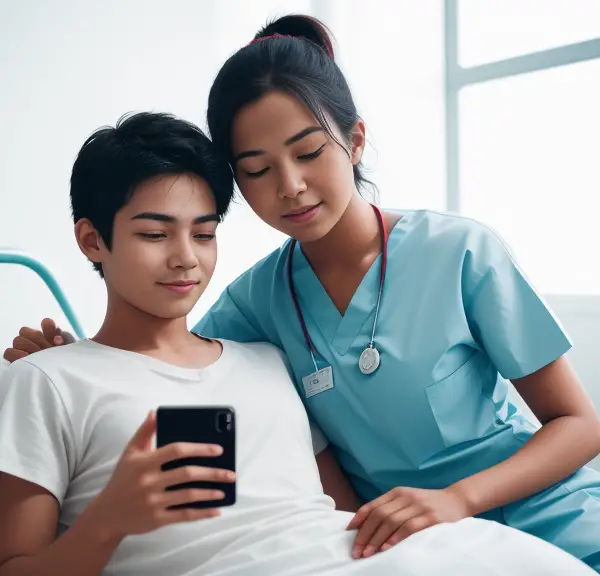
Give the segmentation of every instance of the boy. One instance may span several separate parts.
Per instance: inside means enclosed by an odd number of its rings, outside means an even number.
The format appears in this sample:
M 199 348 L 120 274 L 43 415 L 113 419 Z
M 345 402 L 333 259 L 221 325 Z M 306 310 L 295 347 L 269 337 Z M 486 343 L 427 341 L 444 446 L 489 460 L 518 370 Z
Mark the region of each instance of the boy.
M 526 535 L 495 524 L 472 519 L 423 531 L 388 551 L 357 562 L 349 556 L 354 534 L 344 529 L 353 515 L 334 510 L 333 501 L 323 492 L 313 452 L 309 422 L 280 352 L 268 344 L 243 344 L 199 338 L 187 330 L 186 317 L 210 281 L 216 262 L 216 227 L 227 210 L 233 191 L 230 168 L 212 154 L 209 140 L 194 126 L 164 114 L 137 114 L 95 133 L 82 147 L 73 169 L 70 191 L 78 246 L 105 280 L 109 297 L 104 323 L 94 338 L 40 352 L 17 361 L 3 374 L 0 389 L 0 576 L 51 574 L 86 576 L 100 574 L 165 576 L 209 574 L 259 576 L 294 574 L 587 574 L 591 571 L 559 550 Z M 173 505 L 222 497 L 213 490 L 164 490 L 190 480 L 234 482 L 230 471 L 191 466 L 163 473 L 161 464 L 181 457 L 218 455 L 220 447 L 197 444 L 173 444 L 157 450 L 152 445 L 155 428 L 154 410 L 161 405 L 212 405 L 233 405 L 238 417 L 238 503 L 222 510 L 167 509 Z M 323 459 L 324 450 L 319 457 L 322 481 L 345 508 L 356 509 L 350 489 L 332 463 Z

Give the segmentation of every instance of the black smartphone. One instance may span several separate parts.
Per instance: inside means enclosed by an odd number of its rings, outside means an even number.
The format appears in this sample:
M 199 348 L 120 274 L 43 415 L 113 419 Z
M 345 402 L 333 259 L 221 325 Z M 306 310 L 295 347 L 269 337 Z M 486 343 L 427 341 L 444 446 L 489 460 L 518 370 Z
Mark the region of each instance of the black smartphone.
M 223 453 L 219 456 L 186 458 L 168 462 L 162 466 L 163 471 L 190 465 L 225 469 L 235 471 L 235 439 L 236 435 L 235 424 L 235 411 L 230 407 L 222 406 L 198 407 L 183 407 L 158 407 L 157 412 L 157 448 L 173 443 L 185 442 L 212 444 L 223 446 Z M 173 508 L 210 508 L 230 506 L 236 502 L 236 483 L 207 482 L 191 482 L 169 487 L 169 490 L 183 489 L 187 488 L 218 489 L 225 493 L 225 498 L 221 500 L 197 502 L 176 506 Z

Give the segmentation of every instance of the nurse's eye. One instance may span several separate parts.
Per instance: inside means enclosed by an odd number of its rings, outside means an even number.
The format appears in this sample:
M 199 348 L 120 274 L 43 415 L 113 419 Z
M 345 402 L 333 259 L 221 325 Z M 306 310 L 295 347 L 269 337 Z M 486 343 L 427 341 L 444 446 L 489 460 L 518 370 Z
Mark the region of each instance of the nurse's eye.
M 302 160 L 311 160 L 317 158 L 323 151 L 323 150 L 326 145 L 326 143 L 325 143 L 313 152 L 303 155 L 299 156 L 298 158 Z
M 264 174 L 269 170 L 269 166 L 259 171 L 254 172 L 244 171 L 246 176 L 250 178 L 258 178 Z
M 160 240 L 164 238 L 166 238 L 166 234 L 162 233 L 138 233 L 138 237 L 139 236 L 146 239 L 155 241 Z

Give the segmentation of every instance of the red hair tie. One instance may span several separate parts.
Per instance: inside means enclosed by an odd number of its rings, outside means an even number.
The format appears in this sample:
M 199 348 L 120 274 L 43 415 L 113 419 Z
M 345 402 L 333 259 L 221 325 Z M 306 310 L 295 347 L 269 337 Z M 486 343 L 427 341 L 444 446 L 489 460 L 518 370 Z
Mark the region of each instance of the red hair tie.
M 303 38 L 301 37 L 294 36 L 288 35 L 284 35 L 276 33 L 271 35 L 270 35 L 253 39 L 249 44 L 250 45 L 256 42 L 265 40 L 273 38 L 285 38 L 283 37 L 292 38 Z

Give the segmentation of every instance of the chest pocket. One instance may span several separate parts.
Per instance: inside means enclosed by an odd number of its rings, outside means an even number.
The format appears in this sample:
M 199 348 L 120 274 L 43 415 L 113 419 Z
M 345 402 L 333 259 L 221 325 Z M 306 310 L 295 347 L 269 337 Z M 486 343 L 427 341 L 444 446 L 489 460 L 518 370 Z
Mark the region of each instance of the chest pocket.
M 428 401 L 434 418 L 446 448 L 461 443 L 480 439 L 494 431 L 496 427 L 496 410 L 492 398 L 493 390 L 496 379 L 496 371 L 486 355 L 480 352 L 474 352 L 464 364 L 449 376 L 425 388 Z

